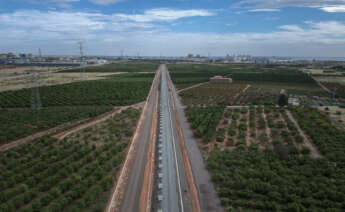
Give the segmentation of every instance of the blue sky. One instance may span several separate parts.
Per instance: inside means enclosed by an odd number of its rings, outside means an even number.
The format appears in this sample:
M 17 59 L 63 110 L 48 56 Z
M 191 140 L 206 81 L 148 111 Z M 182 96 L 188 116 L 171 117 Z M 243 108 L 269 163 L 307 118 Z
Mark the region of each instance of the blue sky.
M 152 55 L 179 56 L 191 53 L 205 55 L 222 56 L 228 54 L 250 54 L 260 56 L 278 56 L 345 57 L 345 0 L 198 0 L 153 0 L 149 1 L 135 0 L 0 0 L 0 52 L 29 52 L 38 53 L 38 48 L 42 49 L 44 54 L 53 55 L 78 55 L 78 42 L 83 41 L 87 55 L 119 55 L 122 50 L 127 55 Z

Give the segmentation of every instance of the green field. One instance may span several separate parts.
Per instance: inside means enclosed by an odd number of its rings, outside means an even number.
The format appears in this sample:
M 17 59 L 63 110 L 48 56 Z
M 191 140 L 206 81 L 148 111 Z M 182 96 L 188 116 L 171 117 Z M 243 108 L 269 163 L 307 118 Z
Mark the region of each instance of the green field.
M 340 211 L 345 211 L 345 131 L 336 128 L 323 112 L 307 107 L 293 107 L 289 108 L 303 130 L 321 155 L 315 156 L 315 151 L 306 144 L 308 139 L 303 137 L 295 124 L 289 117 L 286 109 L 275 107 L 282 89 L 289 95 L 303 99 L 302 103 L 310 100 L 331 102 L 330 95 L 326 92 L 308 75 L 295 70 L 295 67 L 274 66 L 270 67 L 263 66 L 231 64 L 232 65 L 174 65 L 169 68 L 174 84 L 179 88 L 202 82 L 206 82 L 214 75 L 228 76 L 233 78 L 234 84 L 224 85 L 207 84 L 181 92 L 182 102 L 187 106 L 186 113 L 206 162 L 222 204 L 226 211 Z M 244 86 L 249 84 L 250 88 L 240 94 L 238 98 L 228 104 L 224 104 L 224 100 L 238 92 L 236 88 L 240 85 Z M 229 108 L 214 108 L 216 104 L 220 105 L 246 105 L 251 107 Z M 198 102 L 198 106 L 189 106 L 194 102 Z
M 64 123 L 96 116 L 111 110 L 116 106 L 132 105 L 145 100 L 149 92 L 154 75 L 154 73 L 129 73 L 127 74 L 113 75 L 101 80 L 84 81 L 57 85 L 39 87 L 41 103 L 43 108 L 40 110 L 35 110 L 31 109 L 31 89 L 25 89 L 0 92 L 0 117 L 2 121 L 0 128 L 0 143 L 6 143 L 18 138 L 22 137 L 57 126 Z
M 289 160 L 281 160 L 273 153 L 269 151 L 265 152 L 249 151 L 220 151 L 216 148 L 210 155 L 207 161 L 208 168 L 212 174 L 212 179 L 215 184 L 221 199 L 222 204 L 227 211 L 284 211 L 288 212 L 293 211 L 343 211 L 345 207 L 344 201 L 345 197 L 345 169 L 335 166 L 325 159 L 312 159 L 305 157 L 290 156 Z
M 126 154 L 126 149 L 134 130 L 141 111 L 134 109 L 128 109 L 106 121 L 89 128 L 84 129 L 82 134 L 73 134 L 61 141 L 47 137 L 39 140 L 0 154 L 0 211 L 8 212 L 21 211 L 25 212 L 46 211 L 103 211 L 118 171 Z
M 144 100 L 146 97 L 150 88 L 154 73 L 150 74 L 129 74 L 117 75 L 101 80 L 86 81 L 49 86 L 43 86 L 39 88 L 41 101 L 43 107 L 56 106 L 100 105 L 110 105 L 117 106 L 134 104 Z M 30 107 L 31 93 L 31 89 L 23 89 L 19 90 L 0 92 L 0 107 L 6 108 L 25 107 Z
M 52 107 L 44 108 L 40 110 L 28 110 L 24 109 L 12 110 L 0 110 L 0 118 L 1 122 L 0 129 L 0 144 L 6 143 L 18 138 L 30 135 L 34 133 L 54 127 L 64 123 L 76 120 L 94 117 L 101 114 L 111 110 L 113 108 L 110 106 L 74 106 L 70 107 Z
M 249 112 L 247 108 L 237 109 L 229 109 L 224 113 L 227 118 L 220 122 L 223 108 L 216 110 L 212 107 L 201 108 L 193 107 L 187 107 L 186 113 L 196 136 L 201 138 L 204 143 L 200 144 L 206 159 L 206 163 L 221 199 L 222 204 L 226 211 L 342 211 L 345 207 L 344 201 L 345 195 L 345 159 L 344 149 L 345 131 L 338 130 L 330 124 L 329 120 L 315 109 L 307 108 L 291 108 L 301 126 L 316 145 L 324 156 L 316 159 L 309 157 L 310 150 L 304 148 L 291 148 L 295 145 L 300 146 L 300 136 L 292 122 L 288 121 L 284 110 L 280 111 L 272 107 L 258 108 L 251 107 Z M 205 148 L 210 145 L 212 138 L 217 139 L 213 149 Z M 271 135 L 267 136 L 264 129 L 267 127 L 271 128 Z M 267 148 L 261 149 L 257 146 L 266 144 Z M 261 141 L 261 134 L 267 138 Z M 264 113 L 266 114 L 266 121 L 262 118 Z M 214 129 L 220 124 L 218 131 Z M 226 140 L 225 137 L 228 132 L 229 136 Z M 250 140 L 250 146 L 246 140 Z
M 179 89 L 187 87 L 197 83 L 208 82 L 210 78 L 216 75 L 231 77 L 234 80 L 232 89 L 230 85 L 226 94 L 218 89 L 208 88 L 210 89 L 206 92 L 201 91 L 204 86 L 180 93 L 185 100 L 185 97 L 193 97 L 197 103 L 201 99 L 207 99 L 206 95 L 209 95 L 208 99 L 212 101 L 213 98 L 219 99 L 223 99 L 230 105 L 246 105 L 251 104 L 258 105 L 262 104 L 269 105 L 273 105 L 277 103 L 280 91 L 284 89 L 288 95 L 305 97 L 310 98 L 314 96 L 330 98 L 330 95 L 321 88 L 317 84 L 308 74 L 298 71 L 297 67 L 289 66 L 270 66 L 246 64 L 206 65 L 177 64 L 179 65 L 169 65 L 169 70 L 173 81 L 176 87 Z M 243 93 L 237 98 L 230 101 L 224 99 L 229 99 L 229 95 L 235 96 L 240 93 L 237 89 L 241 85 L 245 87 L 250 84 L 250 88 Z M 216 104 L 220 101 L 215 100 L 212 104 Z M 200 96 L 196 95 L 199 89 Z M 190 100 L 185 104 L 190 105 Z

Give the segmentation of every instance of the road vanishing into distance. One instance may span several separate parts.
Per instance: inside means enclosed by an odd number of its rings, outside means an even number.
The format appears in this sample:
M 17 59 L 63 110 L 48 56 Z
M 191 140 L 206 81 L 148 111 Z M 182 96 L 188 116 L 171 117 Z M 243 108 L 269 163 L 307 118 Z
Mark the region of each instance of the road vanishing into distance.
M 160 65 L 157 71 L 135 132 L 124 164 L 106 211 L 111 212 L 121 211 L 122 212 L 148 212 L 152 211 L 171 212 L 197 212 L 201 211 L 214 212 L 223 211 L 220 205 L 219 199 L 213 186 L 208 172 L 203 162 L 203 159 L 194 137 L 191 129 L 185 117 L 184 111 L 174 86 L 171 79 L 166 65 Z
M 177 125 L 174 116 L 174 104 L 171 98 L 171 89 L 166 66 L 162 64 L 161 69 L 161 75 L 159 111 L 159 121 L 158 153 L 156 157 L 156 168 L 155 189 L 155 197 L 153 200 L 153 207 L 154 211 L 177 212 L 192 211 L 192 207 L 189 192 L 187 176 L 181 149 Z

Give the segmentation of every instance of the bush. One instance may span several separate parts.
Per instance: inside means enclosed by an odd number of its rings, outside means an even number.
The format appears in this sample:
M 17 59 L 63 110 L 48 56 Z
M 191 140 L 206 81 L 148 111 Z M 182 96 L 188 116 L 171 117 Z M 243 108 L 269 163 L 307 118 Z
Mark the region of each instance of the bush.
M 294 137 L 296 142 L 299 143 L 303 143 L 304 139 L 303 136 L 301 136 L 298 132 Z
M 307 155 L 310 154 L 310 149 L 308 147 L 304 146 L 303 145 L 301 152 L 303 155 Z

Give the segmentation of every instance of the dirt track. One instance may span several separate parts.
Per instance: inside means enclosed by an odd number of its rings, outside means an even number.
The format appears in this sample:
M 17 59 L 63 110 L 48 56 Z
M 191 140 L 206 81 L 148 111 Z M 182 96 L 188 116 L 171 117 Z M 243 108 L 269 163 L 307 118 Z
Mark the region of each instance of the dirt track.
M 298 123 L 293 116 L 290 111 L 286 110 L 287 114 L 289 118 L 295 125 L 300 134 L 304 139 L 304 143 L 303 144 L 309 148 L 311 152 L 310 151 L 310 156 L 313 158 L 321 158 L 322 156 L 317 149 L 310 141 L 310 140 L 306 134 L 303 131 L 300 127 Z
M 66 123 L 50 129 L 33 134 L 29 136 L 12 141 L 6 144 L 1 145 L 0 148 L 0 152 L 4 152 L 16 147 L 24 144 L 38 139 L 42 137 L 50 135 L 58 139 L 62 139 L 71 134 L 104 121 L 110 118 L 124 110 L 131 107 L 136 108 L 142 107 L 143 103 L 145 102 L 141 102 L 136 104 L 128 106 L 118 107 L 115 108 L 111 111 L 100 115 L 96 117 L 92 118 L 85 119 L 72 122 Z
M 102 116 L 84 124 L 79 125 L 74 128 L 64 131 L 53 136 L 58 139 L 62 139 L 73 133 L 77 132 L 83 129 L 87 128 L 96 124 L 104 121 L 108 119 L 109 118 L 113 117 L 117 114 L 121 113 L 122 111 L 132 107 L 137 109 L 143 106 L 145 102 L 141 102 L 134 105 L 128 106 L 118 107 L 112 112 L 104 116 Z

